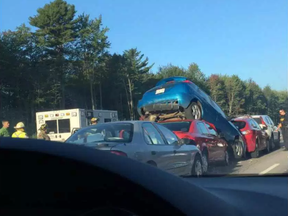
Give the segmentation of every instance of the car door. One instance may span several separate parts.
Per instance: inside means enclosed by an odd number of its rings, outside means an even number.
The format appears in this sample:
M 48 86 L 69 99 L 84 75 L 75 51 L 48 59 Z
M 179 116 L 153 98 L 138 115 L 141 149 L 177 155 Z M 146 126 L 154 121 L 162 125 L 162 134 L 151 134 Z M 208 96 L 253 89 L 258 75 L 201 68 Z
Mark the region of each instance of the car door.
M 268 124 L 268 127 L 269 131 L 268 135 L 270 132 L 270 137 L 271 137 L 273 136 L 275 141 L 277 141 L 278 137 L 278 133 L 276 131 L 275 133 L 275 128 L 274 123 L 269 116 L 265 116 L 264 119 L 265 117 L 265 123 L 267 120 Z
M 267 116 L 270 121 L 271 125 L 271 129 L 273 133 L 274 141 L 277 141 L 275 142 L 279 141 L 279 138 L 278 131 L 275 131 L 277 127 L 275 125 L 272 119 L 268 116 Z
M 266 116 L 263 116 L 264 121 L 269 128 L 270 126 L 271 128 L 272 124 L 269 117 L 265 115 Z
M 214 148 L 214 155 L 215 161 L 223 161 L 223 159 L 225 155 L 226 146 L 226 142 L 222 139 L 218 137 L 218 134 L 215 129 L 210 126 L 210 125 L 205 122 L 205 126 L 206 126 L 209 132 L 212 139 L 213 139 L 213 143 L 212 148 Z
M 216 158 L 215 157 L 216 147 L 216 143 L 210 135 L 208 130 L 205 125 L 202 121 L 198 121 L 200 122 L 197 122 L 197 127 L 198 131 L 202 134 L 199 137 L 201 136 L 202 140 L 206 145 L 208 149 L 208 158 L 209 162 L 214 162 Z
M 163 126 L 159 124 L 156 124 L 156 126 L 162 134 L 164 138 L 167 142 L 167 148 L 171 149 L 173 151 L 174 155 L 173 159 L 172 172 L 177 175 L 182 175 L 186 174 L 187 169 L 191 163 L 191 146 L 187 145 L 179 145 L 178 142 L 179 140 L 177 136 L 170 130 Z
M 267 127 L 266 133 L 270 136 L 268 137 L 272 137 L 273 135 L 273 130 L 274 132 L 272 124 L 269 117 L 266 115 L 265 115 L 263 116 L 262 117 Z
M 148 122 L 146 122 L 142 124 L 142 131 L 144 138 L 144 140 L 147 145 L 147 146 L 146 150 L 144 154 L 145 154 L 146 162 L 155 162 L 158 168 L 165 170 L 169 172 L 172 172 L 173 164 L 174 153 L 172 148 L 167 148 L 167 144 L 165 140 L 164 140 L 162 136 L 152 123 Z

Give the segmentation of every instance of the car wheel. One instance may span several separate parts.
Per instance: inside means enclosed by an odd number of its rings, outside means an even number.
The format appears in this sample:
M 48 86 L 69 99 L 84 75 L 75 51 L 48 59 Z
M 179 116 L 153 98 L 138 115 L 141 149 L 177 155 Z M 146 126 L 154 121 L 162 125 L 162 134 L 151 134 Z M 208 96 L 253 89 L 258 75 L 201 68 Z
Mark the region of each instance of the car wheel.
M 202 165 L 203 173 L 207 173 L 208 172 L 208 168 L 209 164 L 208 161 L 208 157 L 207 152 L 203 152 L 202 157 Z
M 266 139 L 266 153 L 270 153 L 271 149 L 271 143 L 269 139 Z
M 235 140 L 234 151 L 234 155 L 235 159 L 239 159 L 242 158 L 244 149 L 242 144 L 243 143 L 238 140 Z
M 185 117 L 188 119 L 202 119 L 202 113 L 201 104 L 198 102 L 191 102 L 191 103 L 185 111 Z
M 253 153 L 252 151 L 250 154 L 252 158 L 258 158 L 259 156 L 258 142 L 258 140 L 257 140 L 255 145 L 255 149 Z
M 194 160 L 194 163 L 193 163 L 191 175 L 197 177 L 199 177 L 203 175 L 203 171 L 201 157 L 198 155 L 197 154 Z

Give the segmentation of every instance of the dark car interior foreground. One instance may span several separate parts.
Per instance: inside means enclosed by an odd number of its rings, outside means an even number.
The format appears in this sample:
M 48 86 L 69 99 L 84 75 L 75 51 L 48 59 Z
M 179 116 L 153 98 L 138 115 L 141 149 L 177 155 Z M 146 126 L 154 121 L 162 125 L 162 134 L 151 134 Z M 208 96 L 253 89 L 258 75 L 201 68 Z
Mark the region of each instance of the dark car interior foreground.
M 271 215 L 275 216 L 280 215 L 287 216 L 288 211 L 287 204 L 287 180 L 287 176 L 261 177 L 211 177 L 195 178 L 192 184 L 185 179 L 174 176 L 154 167 L 120 156 L 79 146 L 60 143 L 36 140 L 1 138 L 0 143 L 0 200 L 0 215 L 71 215 L 157 215 L 219 215 L 223 216 L 244 215 Z

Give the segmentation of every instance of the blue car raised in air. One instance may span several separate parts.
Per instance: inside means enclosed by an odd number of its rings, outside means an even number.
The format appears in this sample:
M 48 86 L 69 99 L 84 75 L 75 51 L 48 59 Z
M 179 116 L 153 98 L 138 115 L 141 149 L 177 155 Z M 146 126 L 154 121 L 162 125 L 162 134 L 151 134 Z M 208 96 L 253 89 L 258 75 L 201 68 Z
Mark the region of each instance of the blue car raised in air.
M 226 140 L 234 153 L 234 157 L 238 159 L 242 157 L 245 153 L 245 143 L 239 131 L 228 121 L 226 116 L 219 106 L 204 92 L 196 85 L 185 77 L 169 77 L 158 82 L 155 87 L 145 92 L 142 98 L 138 103 L 137 109 L 140 116 L 145 116 L 144 119 L 153 121 L 162 120 L 162 121 L 170 118 L 193 119 L 202 119 L 215 125 L 216 128 L 220 136 Z

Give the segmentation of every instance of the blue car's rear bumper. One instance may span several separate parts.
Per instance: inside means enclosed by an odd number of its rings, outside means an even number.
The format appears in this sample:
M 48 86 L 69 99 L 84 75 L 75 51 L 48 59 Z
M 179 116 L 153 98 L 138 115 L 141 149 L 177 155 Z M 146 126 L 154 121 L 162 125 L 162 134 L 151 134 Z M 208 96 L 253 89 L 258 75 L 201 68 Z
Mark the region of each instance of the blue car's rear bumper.
M 156 111 L 166 111 L 179 110 L 179 105 L 177 101 L 173 102 L 174 101 L 162 101 L 164 102 L 160 103 L 149 104 L 145 106 L 141 107 L 144 111 L 149 111 L 147 112 Z
M 139 102 L 137 108 L 139 115 L 143 115 L 146 111 L 150 112 L 173 111 L 178 111 L 181 107 L 186 108 L 188 107 L 190 103 L 192 98 L 187 94 L 184 93 L 180 94 L 165 94 L 165 93 L 161 95 L 155 95 L 154 97 L 150 95 L 148 98 L 144 96 Z

